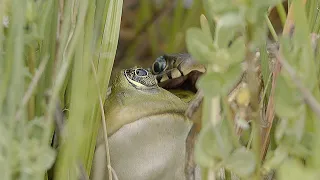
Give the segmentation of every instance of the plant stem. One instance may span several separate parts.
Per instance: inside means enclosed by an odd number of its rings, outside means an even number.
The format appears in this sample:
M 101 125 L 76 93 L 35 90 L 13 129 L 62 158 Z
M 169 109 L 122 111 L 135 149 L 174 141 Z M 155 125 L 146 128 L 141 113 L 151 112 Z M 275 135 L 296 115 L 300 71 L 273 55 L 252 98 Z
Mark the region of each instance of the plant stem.
M 250 93 L 250 104 L 252 108 L 252 112 L 251 117 L 253 124 L 252 129 L 254 133 L 253 146 L 253 151 L 255 152 L 256 158 L 258 160 L 260 159 L 261 149 L 260 134 L 260 129 L 259 124 L 261 124 L 261 119 L 259 115 L 260 108 L 259 107 L 259 85 L 258 78 L 255 65 L 255 52 L 253 47 L 252 49 L 253 32 L 252 32 L 254 28 L 252 24 L 248 21 L 246 42 L 247 48 L 246 56 L 247 68 L 247 80 L 248 86 Z M 260 179 L 260 162 L 261 161 L 257 161 L 256 167 L 256 172 L 255 179 Z
M 272 25 L 272 24 L 268 16 L 266 14 L 265 16 L 267 24 L 268 27 L 271 33 L 271 34 L 276 42 L 277 40 L 278 42 L 278 37 L 276 32 Z
M 285 9 L 283 5 L 283 3 L 279 3 L 276 7 L 279 15 L 280 17 L 280 19 L 283 25 L 285 24 L 286 20 L 287 16 L 286 18 L 286 13 Z

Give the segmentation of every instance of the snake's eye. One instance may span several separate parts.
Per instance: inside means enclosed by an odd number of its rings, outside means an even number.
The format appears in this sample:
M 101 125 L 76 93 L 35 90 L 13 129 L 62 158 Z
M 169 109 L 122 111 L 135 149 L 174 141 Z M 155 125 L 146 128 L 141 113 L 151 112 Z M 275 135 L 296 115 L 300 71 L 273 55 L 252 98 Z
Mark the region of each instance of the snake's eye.
M 166 61 L 163 56 L 159 56 L 161 57 L 158 57 L 152 67 L 153 72 L 156 74 L 158 74 L 164 71 L 166 67 Z
M 144 69 L 138 68 L 140 69 L 136 69 L 135 72 L 137 76 L 147 76 L 148 74 L 148 72 Z

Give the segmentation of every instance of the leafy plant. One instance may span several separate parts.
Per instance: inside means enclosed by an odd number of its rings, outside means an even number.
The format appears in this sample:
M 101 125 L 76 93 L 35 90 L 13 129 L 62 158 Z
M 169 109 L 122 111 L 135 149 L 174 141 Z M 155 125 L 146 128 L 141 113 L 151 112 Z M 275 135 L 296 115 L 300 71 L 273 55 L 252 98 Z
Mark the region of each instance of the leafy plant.
M 0 132 L 1 136 L 0 151 L 0 171 L 3 180 L 18 179 L 41 179 L 48 178 L 47 172 L 55 162 L 54 179 L 78 179 L 81 174 L 90 175 L 91 166 L 96 136 L 103 112 L 100 105 L 104 102 L 115 54 L 118 40 L 123 0 L 117 0 L 112 1 L 100 0 L 91 1 L 85 0 L 64 0 L 60 1 L 44 0 L 37 1 L 31 0 L 24 1 L 14 0 L 10 1 L 0 0 Z M 51 148 L 53 130 L 57 124 L 57 132 L 61 140 L 58 151 Z M 61 123 L 64 119 L 60 108 L 65 108 L 66 120 Z M 66 123 L 62 130 L 60 124 Z
M 314 179 L 319 176 L 318 172 L 320 163 L 319 154 L 319 141 L 316 140 L 319 135 L 319 93 L 318 78 L 319 66 L 315 64 L 318 60 L 318 52 L 315 48 L 319 38 L 314 34 L 310 37 L 311 32 L 318 33 L 318 21 L 318 14 L 315 10 L 317 2 L 312 0 L 306 2 L 301 0 L 293 0 L 289 2 L 290 7 L 287 19 L 281 0 L 264 1 L 260 0 L 236 1 L 203 0 L 207 13 L 200 17 L 201 28 L 188 28 L 186 35 L 186 42 L 189 53 L 201 63 L 205 64 L 207 68 L 206 74 L 201 77 L 197 85 L 204 95 L 203 125 L 195 149 L 195 157 L 198 164 L 207 172 L 216 172 L 222 167 L 227 170 L 226 177 L 230 178 L 230 172 L 234 173 L 243 179 L 259 179 L 271 170 L 276 169 L 277 179 L 299 179 L 303 178 Z M 251 139 L 247 145 L 240 142 L 238 136 L 235 132 L 235 126 L 240 123 L 231 115 L 226 99 L 228 94 L 244 72 L 249 95 L 244 97 L 250 102 L 250 112 L 248 116 L 251 123 Z M 276 6 L 284 24 L 284 35 L 278 38 L 277 34 L 273 33 L 274 39 L 279 40 L 280 49 L 274 48 L 270 53 L 276 62 L 276 66 L 269 66 L 272 59 L 268 59 L 267 30 L 274 32 L 272 25 L 267 16 L 268 10 Z M 259 66 L 262 72 L 262 81 L 265 88 L 263 93 L 259 91 L 259 75 L 256 70 L 256 51 L 260 54 Z M 212 112 L 212 108 L 218 107 L 222 103 L 223 110 L 219 116 Z M 278 123 L 274 123 L 272 114 L 273 100 Z M 276 76 L 279 64 L 283 66 L 280 75 Z M 294 30 L 293 35 L 289 33 L 292 22 L 294 22 Z M 274 147 L 268 148 L 269 136 Z M 271 123 L 266 127 L 260 127 L 264 122 Z M 203 174 L 204 179 L 208 178 L 208 174 Z M 276 130 L 271 134 L 271 127 Z M 272 73 L 272 81 L 268 80 Z M 268 151 L 266 159 L 264 152 Z M 259 116 L 263 113 L 267 116 Z

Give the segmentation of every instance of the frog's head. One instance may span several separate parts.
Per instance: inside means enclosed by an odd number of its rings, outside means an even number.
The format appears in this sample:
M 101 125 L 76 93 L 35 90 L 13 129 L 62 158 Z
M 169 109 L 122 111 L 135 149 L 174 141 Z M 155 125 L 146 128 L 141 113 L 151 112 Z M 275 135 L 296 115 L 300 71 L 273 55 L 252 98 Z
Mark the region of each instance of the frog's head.
M 135 68 L 125 69 L 123 72 L 123 73 L 127 80 L 132 86 L 138 90 L 145 90 L 143 91 L 152 90 L 156 91 L 159 89 L 155 76 L 148 71 L 148 70 L 141 68 L 133 67 Z
M 169 114 L 183 116 L 186 108 L 187 108 L 187 103 L 183 101 L 178 97 L 163 88 L 159 87 L 155 76 L 146 69 L 135 67 L 134 68 L 124 69 L 117 74 L 111 83 L 112 83 L 111 93 L 108 95 L 105 106 L 105 112 L 108 119 L 107 122 L 109 136 L 119 129 L 124 125 L 138 120 L 142 118 L 146 118 L 154 116 Z

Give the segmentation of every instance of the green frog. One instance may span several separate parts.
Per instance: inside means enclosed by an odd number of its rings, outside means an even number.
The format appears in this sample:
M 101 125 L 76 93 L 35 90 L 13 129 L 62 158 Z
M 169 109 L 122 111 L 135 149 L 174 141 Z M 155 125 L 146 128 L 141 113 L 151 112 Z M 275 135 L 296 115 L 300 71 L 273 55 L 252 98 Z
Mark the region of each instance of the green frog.
M 125 69 L 118 73 L 111 82 L 111 87 L 104 107 L 105 111 L 111 162 L 111 165 L 114 170 L 117 177 L 121 180 L 166 180 L 170 179 L 179 180 L 185 179 L 185 164 L 187 156 L 186 151 L 186 140 L 193 123 L 184 115 L 196 92 L 195 83 L 198 77 L 205 72 L 205 68 L 197 63 L 187 54 L 161 55 L 150 68 L 146 69 L 137 67 Z M 102 180 L 108 179 L 106 160 L 106 154 L 104 140 L 103 141 L 102 130 L 97 141 L 93 169 L 91 175 L 94 180 Z M 194 175 L 194 179 L 200 179 L 199 167 L 195 170 Z

